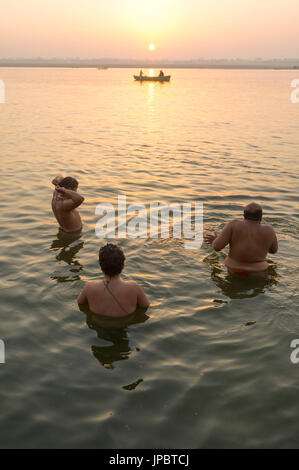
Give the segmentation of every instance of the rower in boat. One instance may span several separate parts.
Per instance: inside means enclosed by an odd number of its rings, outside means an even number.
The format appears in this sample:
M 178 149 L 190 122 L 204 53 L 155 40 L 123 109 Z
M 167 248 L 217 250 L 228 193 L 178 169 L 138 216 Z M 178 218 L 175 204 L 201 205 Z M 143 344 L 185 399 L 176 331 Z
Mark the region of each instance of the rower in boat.
M 164 70 L 160 70 L 160 73 L 154 77 L 152 69 L 150 72 L 150 75 L 146 75 L 144 74 L 142 69 L 140 69 L 140 71 L 138 75 L 134 75 L 134 79 L 137 81 L 143 82 L 144 81 L 148 81 L 169 82 L 171 77 L 170 75 L 165 75 L 163 71 Z

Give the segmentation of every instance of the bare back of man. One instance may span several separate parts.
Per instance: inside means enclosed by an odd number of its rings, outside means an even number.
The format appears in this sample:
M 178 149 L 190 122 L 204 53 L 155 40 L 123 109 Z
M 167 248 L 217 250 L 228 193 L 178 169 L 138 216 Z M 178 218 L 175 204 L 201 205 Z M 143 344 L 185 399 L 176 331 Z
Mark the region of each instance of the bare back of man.
M 230 272 L 243 272 L 259 273 L 263 272 L 267 269 L 268 265 L 266 258 L 268 253 L 276 253 L 278 249 L 278 245 L 276 235 L 274 229 L 270 226 L 260 224 L 262 217 L 262 211 L 259 205 L 253 203 L 245 207 L 244 214 L 244 220 L 235 220 L 228 223 L 221 232 L 219 236 L 215 235 L 206 235 L 205 241 L 211 244 L 216 251 L 219 251 L 229 244 L 229 254 L 225 260 L 225 264 Z
M 82 223 L 80 215 L 76 208 L 81 205 L 84 199 L 81 195 L 77 193 L 77 187 L 74 180 L 73 186 L 69 188 L 61 186 L 67 178 L 57 177 L 51 182 L 55 185 L 55 189 L 53 193 L 52 204 L 52 209 L 57 221 L 59 225 L 62 230 L 69 233 L 74 232 L 80 231 L 82 228 Z M 71 178 L 68 179 L 72 180 Z
M 106 316 L 114 317 L 118 318 L 127 316 L 135 311 L 137 306 L 144 307 L 148 307 L 149 303 L 141 287 L 134 281 L 125 281 L 119 278 L 114 278 L 109 281 L 90 282 L 85 286 L 78 299 L 78 303 L 88 303 L 90 310 L 94 313 Z
M 274 245 L 274 238 L 275 234 L 273 230 L 270 226 L 263 226 L 253 221 L 245 220 L 243 221 L 233 221 L 230 225 L 230 248 L 228 256 L 225 260 L 225 265 L 232 270 L 242 270 L 250 272 L 257 272 L 266 270 L 268 266 L 266 259 L 268 253 Z

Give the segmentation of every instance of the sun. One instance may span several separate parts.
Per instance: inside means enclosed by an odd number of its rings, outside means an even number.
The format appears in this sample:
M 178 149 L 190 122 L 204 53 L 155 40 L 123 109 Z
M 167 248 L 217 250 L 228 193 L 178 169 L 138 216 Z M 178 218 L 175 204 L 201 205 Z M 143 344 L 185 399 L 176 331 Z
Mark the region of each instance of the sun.
M 150 51 L 154 51 L 156 48 L 157 47 L 153 44 L 150 44 L 148 48 Z

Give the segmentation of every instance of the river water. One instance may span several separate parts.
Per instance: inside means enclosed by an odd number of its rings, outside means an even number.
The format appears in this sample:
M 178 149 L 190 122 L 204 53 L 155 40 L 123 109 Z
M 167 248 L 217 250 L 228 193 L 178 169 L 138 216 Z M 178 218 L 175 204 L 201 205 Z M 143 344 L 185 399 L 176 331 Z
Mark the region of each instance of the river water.
M 298 447 L 299 364 L 291 363 L 291 341 L 299 337 L 298 288 L 298 193 L 299 105 L 290 102 L 291 82 L 299 71 L 257 70 L 171 70 L 171 83 L 135 83 L 130 69 L 108 69 L 2 68 L 0 75 L 6 86 L 6 103 L 0 105 L 0 136 L 1 182 L 0 219 L 1 312 L 0 337 L 5 343 L 5 364 L 0 364 L 0 446 L 30 448 L 232 448 Z M 265 222 L 275 227 L 279 242 L 279 253 L 269 256 L 269 274 L 267 279 L 230 279 L 223 265 L 226 250 L 218 254 L 205 244 L 197 249 L 186 249 L 183 238 L 132 238 L 109 240 L 119 243 L 127 257 L 124 278 L 138 280 L 152 303 L 147 313 L 138 312 L 127 321 L 111 321 L 77 309 L 76 298 L 85 282 L 101 278 L 97 261 L 99 249 L 106 241 L 96 237 L 97 205 L 104 202 L 116 206 L 118 195 L 126 195 L 128 203 L 203 203 L 204 231 L 220 230 L 229 219 L 241 217 L 244 205 L 253 200 L 263 205 Z M 61 237 L 51 211 L 51 179 L 61 171 L 78 179 L 85 201 L 80 210 L 85 227 L 79 237 Z

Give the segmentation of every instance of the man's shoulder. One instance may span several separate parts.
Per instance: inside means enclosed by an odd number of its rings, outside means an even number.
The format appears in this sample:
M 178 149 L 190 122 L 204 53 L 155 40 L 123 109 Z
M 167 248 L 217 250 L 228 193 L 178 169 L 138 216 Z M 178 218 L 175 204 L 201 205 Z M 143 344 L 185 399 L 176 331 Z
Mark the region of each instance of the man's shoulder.
M 227 225 L 227 226 L 232 227 L 230 228 L 237 227 L 238 225 L 242 225 L 243 224 L 243 220 L 239 219 L 234 219 L 230 221 L 229 221 Z
M 244 232 L 244 230 L 247 230 L 244 220 L 238 219 L 232 219 L 227 225 L 227 226 L 230 230 L 232 234 L 240 234 Z
M 275 234 L 275 231 L 273 227 L 269 225 L 261 224 L 261 228 L 262 228 L 264 232 L 271 234 Z

